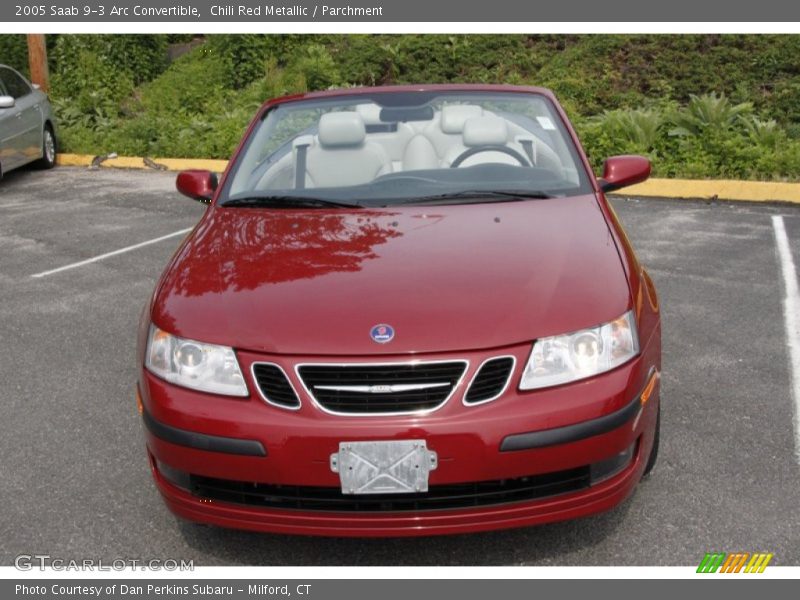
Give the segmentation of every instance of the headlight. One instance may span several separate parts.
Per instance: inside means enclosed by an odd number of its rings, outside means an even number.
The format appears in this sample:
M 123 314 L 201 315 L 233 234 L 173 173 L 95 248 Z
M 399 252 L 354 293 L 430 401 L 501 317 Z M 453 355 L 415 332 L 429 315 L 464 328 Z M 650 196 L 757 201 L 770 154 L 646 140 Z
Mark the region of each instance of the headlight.
M 610 370 L 626 362 L 637 355 L 639 351 L 638 337 L 633 312 L 629 311 L 620 318 L 593 328 L 581 330 L 568 334 L 538 339 L 535 343 L 521 380 L 520 389 L 527 390 L 553 386 L 590 377 Z
M 169 334 L 151 324 L 148 337 L 145 361 L 145 367 L 154 374 L 174 384 L 206 392 L 234 396 L 247 396 L 248 392 L 239 365 L 232 348 L 183 339 Z

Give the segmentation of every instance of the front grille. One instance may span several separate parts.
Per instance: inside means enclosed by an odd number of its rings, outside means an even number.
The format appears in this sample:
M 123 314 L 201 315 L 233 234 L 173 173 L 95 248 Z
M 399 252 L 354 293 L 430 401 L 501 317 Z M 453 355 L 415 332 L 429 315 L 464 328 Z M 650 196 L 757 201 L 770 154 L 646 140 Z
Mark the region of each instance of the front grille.
M 303 365 L 298 368 L 298 373 L 309 392 L 323 408 L 336 413 L 355 414 L 407 413 L 434 409 L 445 402 L 465 372 L 467 365 L 465 361 L 430 362 L 376 365 L 372 364 L 329 365 L 323 364 Z
M 514 365 L 514 357 L 498 357 L 486 361 L 481 367 L 473 379 L 464 398 L 464 402 L 468 404 L 483 402 L 493 399 L 500 395 L 506 386 Z
M 276 365 L 267 363 L 257 363 L 253 365 L 253 375 L 263 397 L 269 402 L 287 408 L 298 408 L 300 405 L 300 401 L 282 369 Z
M 589 466 L 552 473 L 502 480 L 440 485 L 432 485 L 426 493 L 383 495 L 364 495 L 358 496 L 341 494 L 340 488 L 265 484 L 219 479 L 190 475 L 189 490 L 199 498 L 266 508 L 293 509 L 313 511 L 360 512 L 396 512 L 467 508 L 529 501 L 588 488 L 590 483 Z

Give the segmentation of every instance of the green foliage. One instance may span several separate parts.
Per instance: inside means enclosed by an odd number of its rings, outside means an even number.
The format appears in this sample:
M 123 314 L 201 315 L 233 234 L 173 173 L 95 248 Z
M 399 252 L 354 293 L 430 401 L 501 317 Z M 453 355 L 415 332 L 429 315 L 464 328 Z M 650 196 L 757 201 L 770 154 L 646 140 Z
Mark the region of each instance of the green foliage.
M 784 131 L 774 119 L 764 120 L 750 114 L 751 108 L 747 105 L 732 105 L 717 98 L 708 97 L 679 109 L 669 106 L 644 110 L 609 111 L 598 117 L 576 121 L 576 125 L 595 169 L 599 170 L 603 159 L 611 155 L 634 153 L 646 155 L 653 161 L 654 175 L 664 177 L 758 179 L 797 179 L 800 165 L 800 140 L 789 139 Z M 679 135 L 669 135 L 679 128 Z M 667 132 L 670 125 L 675 128 Z
M 292 74 L 303 78 L 308 89 L 315 90 L 326 89 L 341 84 L 340 74 L 336 63 L 325 47 L 319 44 L 311 44 L 303 49 L 291 63 L 288 69 Z
M 639 152 L 645 153 L 654 149 L 662 133 L 662 126 L 664 122 L 664 117 L 660 112 L 654 109 L 639 109 L 633 110 L 617 109 L 610 111 L 606 111 L 593 119 L 597 126 L 614 138 L 626 141 Z
M 671 115 L 670 119 L 674 126 L 669 135 L 684 136 L 701 136 L 706 134 L 721 133 L 728 131 L 733 128 L 740 118 L 750 115 L 752 111 L 752 104 L 747 101 L 733 106 L 724 93 L 719 95 L 713 92 L 701 96 L 691 95 L 687 106 L 676 111 Z
M 303 36 L 293 35 L 226 34 L 209 36 L 206 45 L 206 51 L 219 59 L 224 68 L 224 73 L 220 82 L 228 88 L 240 89 L 264 76 L 266 65 L 271 61 L 283 67 L 302 44 Z
M 290 93 L 340 86 L 464 82 L 509 83 L 553 88 L 575 124 L 593 164 L 598 168 L 606 156 L 633 152 L 651 157 L 657 176 L 797 179 L 800 175 L 800 35 L 357 35 L 209 35 L 200 45 L 166 66 L 167 44 L 190 43 L 196 36 L 86 35 L 49 36 L 52 92 L 60 123 L 63 149 L 82 152 L 228 158 L 258 106 L 266 99 Z M 24 36 L 0 35 L 0 61 L 23 67 L 26 60 Z
M 113 120 L 121 114 L 124 103 L 132 94 L 135 86 L 156 76 L 164 70 L 166 58 L 166 40 L 163 36 L 145 35 L 59 35 L 49 53 L 51 65 L 51 94 L 60 125 L 68 132 L 77 129 L 102 131 L 112 126 Z
M 0 64 L 4 64 L 12 67 L 27 76 L 28 72 L 27 43 L 25 35 L 0 34 Z
M 166 68 L 167 48 L 166 36 L 156 35 L 100 34 L 59 35 L 49 58 L 55 70 L 62 78 L 70 78 L 83 66 L 74 62 L 81 54 L 93 54 L 102 62 L 114 70 L 121 71 L 136 85 L 152 79 L 160 74 Z
M 265 98 L 305 91 L 303 78 L 282 71 L 272 60 L 265 63 L 262 77 L 241 90 L 233 90 L 223 85 L 224 65 L 219 56 L 200 47 L 179 58 L 157 79 L 138 88 L 135 95 L 124 103 L 119 115 L 100 126 L 96 119 L 94 125 L 88 126 L 84 123 L 70 123 L 61 127 L 62 145 L 70 151 L 93 153 L 116 151 L 120 154 L 158 156 L 228 158 L 240 139 L 248 123 Z
M 741 122 L 747 135 L 751 141 L 760 146 L 774 149 L 785 140 L 785 132 L 779 128 L 777 121 L 773 119 L 763 120 L 752 116 L 748 118 L 742 117 Z
M 70 59 L 71 68 L 57 70 L 51 74 L 51 95 L 60 125 L 67 126 L 81 126 L 92 130 L 103 126 L 107 120 L 118 115 L 122 103 L 132 92 L 134 88 L 133 81 L 126 72 L 115 69 L 113 65 L 91 50 L 80 49 Z

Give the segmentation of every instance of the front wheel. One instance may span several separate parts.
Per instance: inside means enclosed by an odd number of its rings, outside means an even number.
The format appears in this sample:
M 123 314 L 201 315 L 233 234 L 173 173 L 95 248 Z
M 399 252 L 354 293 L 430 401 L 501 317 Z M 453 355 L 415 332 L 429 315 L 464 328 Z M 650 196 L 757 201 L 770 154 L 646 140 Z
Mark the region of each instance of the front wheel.
M 42 143 L 42 157 L 36 163 L 36 167 L 43 169 L 50 169 L 54 167 L 56 163 L 56 140 L 52 128 L 48 125 L 44 127 Z

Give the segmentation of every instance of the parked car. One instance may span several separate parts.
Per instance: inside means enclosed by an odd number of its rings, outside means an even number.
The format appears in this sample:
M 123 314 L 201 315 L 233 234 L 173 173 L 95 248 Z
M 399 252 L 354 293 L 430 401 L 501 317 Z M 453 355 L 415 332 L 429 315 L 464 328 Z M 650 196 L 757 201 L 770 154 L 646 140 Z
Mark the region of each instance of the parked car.
M 46 94 L 11 67 L 0 65 L 0 176 L 14 169 L 30 163 L 42 168 L 53 168 L 56 160 L 56 128 L 52 109 Z
M 176 188 L 209 207 L 169 263 L 143 313 L 138 335 L 140 367 L 137 394 L 154 481 L 172 512 L 193 521 L 261 531 L 338 536 L 399 536 L 444 534 L 516 527 L 572 518 L 608 510 L 623 501 L 655 463 L 659 439 L 660 321 L 658 299 L 604 193 L 648 178 L 651 163 L 635 155 L 608 158 L 602 178 L 595 177 L 567 117 L 550 90 L 512 86 L 428 85 L 327 91 L 271 100 L 258 112 L 221 180 L 206 170 L 180 172 Z

